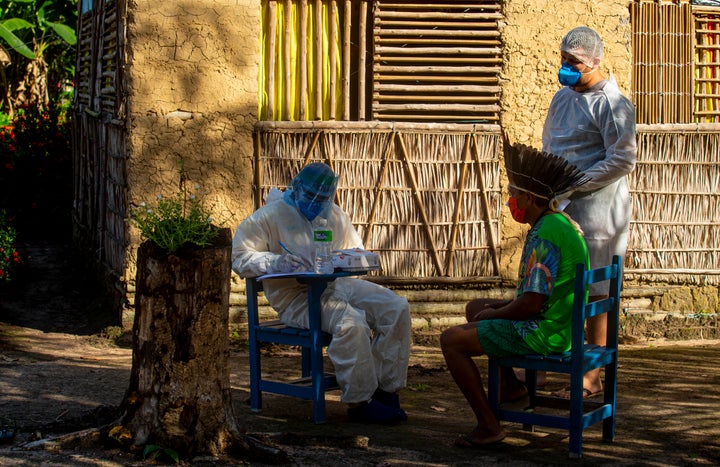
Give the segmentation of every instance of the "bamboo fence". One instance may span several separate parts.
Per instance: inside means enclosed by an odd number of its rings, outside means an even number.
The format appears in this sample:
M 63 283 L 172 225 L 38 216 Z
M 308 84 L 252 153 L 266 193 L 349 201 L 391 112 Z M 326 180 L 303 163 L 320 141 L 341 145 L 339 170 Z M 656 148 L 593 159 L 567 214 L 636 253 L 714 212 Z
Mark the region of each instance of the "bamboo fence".
M 689 124 L 685 125 L 638 125 L 638 165 L 630 177 L 633 211 L 625 270 L 630 277 L 652 282 L 665 281 L 676 283 L 705 284 L 720 284 L 720 124 Z
M 500 94 L 499 75 L 502 63 L 499 22 L 503 18 L 500 1 L 486 0 L 465 3 L 448 0 L 428 2 L 404 2 L 393 0 L 264 0 L 264 54 L 261 85 L 264 97 L 259 113 L 262 120 L 283 121 L 337 120 L 348 121 L 409 121 L 498 123 Z
M 307 162 L 324 160 L 340 175 L 336 201 L 351 217 L 367 248 L 380 254 L 383 267 L 382 277 L 393 281 L 458 282 L 499 280 L 499 222 L 502 206 L 500 179 L 500 132 L 497 126 L 363 122 L 260 122 L 256 125 L 255 178 L 256 207 L 260 206 L 270 187 L 284 188 Z
M 255 202 L 258 207 L 271 187 L 284 187 L 307 162 L 318 160 L 329 163 L 341 175 L 337 203 L 349 212 L 368 249 L 379 251 L 384 268 L 381 277 L 391 282 L 413 281 L 426 284 L 467 283 L 497 280 L 499 264 L 505 259 L 499 245 L 502 233 L 499 229 L 504 181 L 501 175 L 500 144 L 497 127 L 490 125 L 394 124 L 378 122 L 351 123 L 313 122 L 259 122 L 255 130 Z M 639 125 L 638 165 L 629 180 L 633 205 L 626 269 L 627 277 L 641 281 L 720 285 L 720 124 L 689 124 L 685 125 Z
M 631 21 L 633 29 L 632 48 L 635 57 L 633 69 L 632 99 L 637 109 L 637 123 L 645 124 L 720 123 L 720 7 L 692 4 L 687 0 L 666 1 L 652 0 L 641 0 L 630 3 Z

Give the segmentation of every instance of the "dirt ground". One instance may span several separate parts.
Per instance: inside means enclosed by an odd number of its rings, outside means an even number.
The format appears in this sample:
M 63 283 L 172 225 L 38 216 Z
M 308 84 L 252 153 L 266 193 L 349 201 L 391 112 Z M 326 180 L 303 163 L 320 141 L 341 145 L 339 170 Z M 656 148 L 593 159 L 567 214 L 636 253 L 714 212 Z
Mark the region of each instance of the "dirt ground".
M 25 248 L 26 273 L 13 290 L 0 292 L 0 423 L 17 423 L 16 439 L 0 445 L 0 466 L 129 466 L 150 464 L 124 451 L 85 444 L 72 448 L 32 448 L 35 441 L 98 426 L 113 421 L 128 384 L 131 365 L 131 346 L 127 334 L 108 332 L 95 286 L 76 269 L 67 246 L 33 245 Z M 535 465 L 567 465 L 567 433 L 540 427 L 534 432 L 523 431 L 519 425 L 505 424 L 508 436 L 502 446 L 485 451 L 454 449 L 452 440 L 473 428 L 473 416 L 446 369 L 437 345 L 413 346 L 407 387 L 400 395 L 410 420 L 396 426 L 370 426 L 349 422 L 338 392 L 328 393 L 326 424 L 313 425 L 311 403 L 266 393 L 260 414 L 249 410 L 248 359 L 243 339 L 233 339 L 230 361 L 234 411 L 244 432 L 286 451 L 291 466 L 463 466 L 492 464 Z M 573 463 L 585 465 L 720 465 L 720 363 L 719 341 L 653 342 L 622 346 L 616 436 L 614 444 L 602 443 L 600 424 L 586 429 L 583 440 L 584 458 Z M 268 349 L 272 372 L 283 378 L 300 365 L 293 349 Z M 251 461 L 201 458 L 181 462 L 185 465 L 262 465 Z M 551 375 L 546 390 L 552 391 L 565 385 L 560 376 Z M 485 359 L 477 360 L 484 370 Z

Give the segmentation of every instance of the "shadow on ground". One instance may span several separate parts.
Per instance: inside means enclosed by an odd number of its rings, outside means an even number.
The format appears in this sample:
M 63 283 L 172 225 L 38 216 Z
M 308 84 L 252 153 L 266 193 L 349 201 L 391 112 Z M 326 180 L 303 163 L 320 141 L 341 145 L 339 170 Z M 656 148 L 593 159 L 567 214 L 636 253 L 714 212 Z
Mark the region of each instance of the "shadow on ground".
M 413 346 L 407 387 L 400 395 L 410 420 L 396 426 L 370 426 L 349 422 L 338 392 L 328 393 L 327 423 L 313 425 L 311 403 L 266 393 L 262 411 L 256 414 L 249 409 L 248 358 L 243 339 L 234 339 L 229 360 L 235 414 L 243 430 L 286 451 L 294 466 L 463 466 L 493 464 L 522 465 L 564 465 L 570 462 L 567 456 L 568 442 L 566 432 L 543 428 L 529 433 L 517 425 L 505 424 L 508 436 L 501 447 L 484 451 L 470 451 L 452 447 L 453 439 L 473 428 L 473 416 L 446 369 L 438 347 Z M 65 289 L 55 289 L 52 284 L 42 285 L 38 296 L 24 293 L 0 304 L 0 419 L 16 421 L 19 433 L 12 442 L 0 446 L 0 465 L 91 466 L 148 465 L 125 452 L 85 445 L 72 450 L 27 450 L 24 443 L 110 422 L 129 382 L 132 349 L 92 332 L 96 320 L 87 309 L 96 307 L 93 297 L 83 296 L 81 300 L 59 299 Z M 718 419 L 720 374 L 718 340 L 671 343 L 647 343 L 621 347 L 617 431 L 615 443 L 602 443 L 599 423 L 584 432 L 584 458 L 571 463 L 585 465 L 718 465 L 720 461 L 720 423 Z M 295 377 L 300 355 L 292 349 L 269 347 L 264 350 L 268 372 L 278 378 Z M 226 460 L 196 459 L 184 465 L 238 465 Z M 559 375 L 550 375 L 547 392 L 562 388 L 566 384 Z M 486 359 L 477 359 L 482 372 L 486 372 Z M 51 325 L 44 320 L 62 321 L 62 326 Z M 8 320 L 8 309 L 17 315 Z

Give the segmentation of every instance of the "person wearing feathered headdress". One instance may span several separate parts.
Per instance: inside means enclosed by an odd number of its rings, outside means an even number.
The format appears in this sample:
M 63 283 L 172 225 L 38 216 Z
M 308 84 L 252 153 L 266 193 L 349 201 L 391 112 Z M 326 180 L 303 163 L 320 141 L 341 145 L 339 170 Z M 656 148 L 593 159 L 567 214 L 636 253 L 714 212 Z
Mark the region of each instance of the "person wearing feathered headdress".
M 510 197 L 508 203 L 513 219 L 531 226 L 524 244 L 519 268 L 516 294 L 514 300 L 474 299 L 466 305 L 467 324 L 452 327 L 441 334 L 441 348 L 451 374 L 472 408 L 477 420 L 477 428 L 455 440 L 455 446 L 467 448 L 485 447 L 503 441 L 505 433 L 490 409 L 479 371 L 472 358 L 483 354 L 495 356 L 562 353 L 569 350 L 571 345 L 571 314 L 574 291 L 575 268 L 578 263 L 589 265 L 587 245 L 577 224 L 561 210 L 563 195 L 587 182 L 589 178 L 563 158 L 522 145 L 510 145 L 506 139 L 504 155 Z M 526 389 L 517 379 L 511 368 L 501 368 L 501 401 L 518 400 L 526 395 Z

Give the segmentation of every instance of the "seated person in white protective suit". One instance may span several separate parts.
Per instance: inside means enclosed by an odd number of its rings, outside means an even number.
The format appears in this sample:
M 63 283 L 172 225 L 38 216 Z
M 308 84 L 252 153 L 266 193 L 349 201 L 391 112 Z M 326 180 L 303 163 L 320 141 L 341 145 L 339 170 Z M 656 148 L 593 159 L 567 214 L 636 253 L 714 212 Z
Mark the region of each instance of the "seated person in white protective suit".
M 329 283 L 321 298 L 323 330 L 334 336 L 327 350 L 342 392 L 341 400 L 349 405 L 348 414 L 352 420 L 373 423 L 391 423 L 408 419 L 400 405 L 398 391 L 406 385 L 409 356 L 411 324 L 408 301 L 383 286 L 355 277 L 343 277 Z M 338 177 L 325 163 L 311 163 L 302 169 L 284 193 L 273 188 L 268 195 L 265 205 L 252 214 L 239 225 L 233 238 L 232 269 L 242 277 L 253 277 L 265 274 L 311 270 L 314 259 L 313 220 L 326 217 L 328 226 L 333 232 L 332 250 L 364 247 L 346 212 L 333 203 Z M 307 287 L 293 279 L 276 278 L 263 280 L 265 294 L 270 304 L 278 313 L 280 320 L 290 326 L 308 328 L 307 301 Z M 280 242 L 285 245 L 292 255 L 283 249 Z

